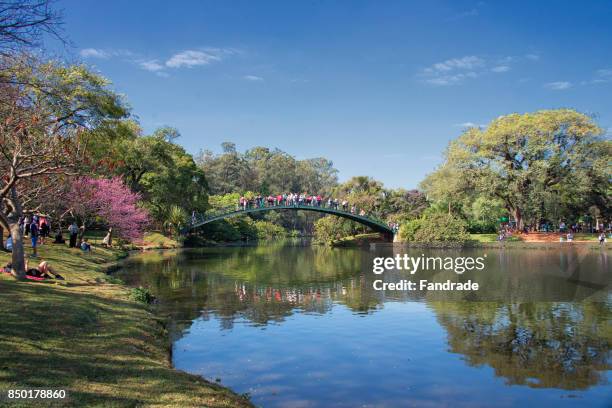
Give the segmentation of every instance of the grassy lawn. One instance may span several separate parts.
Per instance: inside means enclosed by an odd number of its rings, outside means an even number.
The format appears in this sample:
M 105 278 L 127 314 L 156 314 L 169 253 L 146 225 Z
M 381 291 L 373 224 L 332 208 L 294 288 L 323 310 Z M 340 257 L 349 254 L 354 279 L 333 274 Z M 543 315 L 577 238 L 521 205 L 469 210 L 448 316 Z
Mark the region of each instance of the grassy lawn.
M 498 234 L 494 233 L 490 233 L 492 234 L 470 234 L 470 239 L 477 242 L 482 243 L 498 242 Z M 520 242 L 521 240 L 519 237 L 515 236 L 511 236 L 506 238 L 506 241 L 511 242 Z
M 43 245 L 39 252 L 40 260 L 46 260 L 65 277 L 66 281 L 30 282 L 16 282 L 9 276 L 0 272 L 0 392 L 13 388 L 43 388 L 66 389 L 69 398 L 54 406 L 107 406 L 118 407 L 151 406 L 190 407 L 192 406 L 229 407 L 251 406 L 248 401 L 217 385 L 209 383 L 201 378 L 177 371 L 170 367 L 168 352 L 169 345 L 164 326 L 145 306 L 129 299 L 129 290 L 104 273 L 106 268 L 126 254 L 118 250 L 97 249 L 91 254 L 83 254 L 79 249 L 70 249 L 62 245 Z M 9 259 L 9 254 L 0 251 L 0 262 L 3 266 Z M 31 402 L 20 405 L 16 403 L 9 406 L 42 406 L 40 402 Z
M 145 233 L 143 245 L 146 248 L 159 248 L 172 249 L 181 247 L 180 243 L 174 239 L 166 236 L 158 232 L 149 232 Z
M 332 241 L 331 246 L 341 246 L 339 247 L 347 246 L 357 246 L 365 244 L 373 240 L 381 240 L 379 233 L 366 233 L 364 234 L 360 234 L 352 236 L 345 237 L 337 240 Z

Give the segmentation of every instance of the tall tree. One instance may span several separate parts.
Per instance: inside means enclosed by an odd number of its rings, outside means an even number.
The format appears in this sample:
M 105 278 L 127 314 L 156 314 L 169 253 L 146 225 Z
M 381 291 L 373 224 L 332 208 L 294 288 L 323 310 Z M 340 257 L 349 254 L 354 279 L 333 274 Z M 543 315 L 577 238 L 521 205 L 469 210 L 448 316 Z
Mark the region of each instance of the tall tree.
M 96 219 L 103 221 L 116 235 L 127 240 L 135 240 L 142 239 L 144 230 L 148 222 L 148 215 L 146 211 L 138 206 L 140 195 L 131 191 L 120 178 L 104 179 L 98 179 L 86 177 L 76 178 L 71 184 L 69 190 L 62 200 L 66 206 L 66 210 L 71 212 L 80 221 L 82 234 L 92 221 Z
M 203 170 L 197 166 L 192 156 L 186 152 L 184 148 L 173 142 L 180 136 L 177 130 L 167 127 L 156 130 L 152 136 L 140 136 L 140 130 L 132 125 L 111 148 L 115 157 L 109 158 L 106 148 L 100 148 L 99 160 L 111 160 L 107 164 L 112 174 L 123 177 L 133 190 L 140 193 L 153 219 L 161 224 L 165 222 L 173 206 L 177 206 L 189 213 L 193 211 L 204 212 L 207 208 L 208 186 Z M 105 146 L 105 138 L 98 138 L 101 146 Z
M 422 184 L 427 192 L 449 201 L 461 199 L 467 194 L 484 195 L 501 200 L 505 208 L 513 217 L 519 230 L 524 227 L 526 215 L 533 222 L 538 222 L 535 218 L 544 203 L 562 203 L 586 210 L 593 200 L 609 208 L 609 196 L 612 171 L 609 160 L 611 145 L 609 140 L 602 139 L 602 129 L 596 125 L 590 117 L 569 109 L 558 109 L 503 116 L 495 120 L 485 129 L 471 128 L 450 144 L 446 153 L 445 163 Z
M 66 66 L 53 62 L 41 63 L 32 58 L 23 58 L 11 62 L 10 70 L 2 72 L 8 81 L 0 85 L 3 97 L 0 101 L 0 172 L 3 176 L 0 182 L 0 225 L 10 230 L 13 241 L 12 262 L 18 278 L 25 276 L 22 233 L 18 223 L 23 213 L 24 198 L 36 193 L 32 186 L 39 186 L 46 177 L 62 174 L 75 174 L 86 159 L 85 155 L 89 132 L 109 118 L 125 117 L 128 113 L 120 98 L 108 88 L 108 81 L 82 66 Z

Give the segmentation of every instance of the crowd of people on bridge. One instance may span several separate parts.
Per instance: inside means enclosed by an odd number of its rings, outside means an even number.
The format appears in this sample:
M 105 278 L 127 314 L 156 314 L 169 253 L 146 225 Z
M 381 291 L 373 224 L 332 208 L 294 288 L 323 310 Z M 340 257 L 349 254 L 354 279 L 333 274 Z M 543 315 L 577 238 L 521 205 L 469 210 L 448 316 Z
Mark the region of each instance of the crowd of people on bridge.
M 243 210 L 257 208 L 283 206 L 305 206 L 318 207 L 344 211 L 353 214 L 357 214 L 361 216 L 367 216 L 365 209 L 359 209 L 354 205 L 350 205 L 347 200 L 340 200 L 336 198 L 329 197 L 325 199 L 320 195 L 310 195 L 306 193 L 291 193 L 287 194 L 270 195 L 266 196 L 258 195 L 251 199 L 241 196 L 239 200 L 239 208 Z
M 341 199 L 330 197 L 326 198 L 319 194 L 313 195 L 306 193 L 285 193 L 274 195 L 271 194 L 266 196 L 259 194 L 252 198 L 248 198 L 242 195 L 239 199 L 238 204 L 240 210 L 244 210 L 260 208 L 284 206 L 303 207 L 303 206 L 324 208 L 343 211 L 352 214 L 367 217 L 368 213 L 364 209 L 360 209 L 355 205 L 350 203 L 345 199 Z M 395 233 L 399 228 L 399 224 L 390 222 L 389 226 Z

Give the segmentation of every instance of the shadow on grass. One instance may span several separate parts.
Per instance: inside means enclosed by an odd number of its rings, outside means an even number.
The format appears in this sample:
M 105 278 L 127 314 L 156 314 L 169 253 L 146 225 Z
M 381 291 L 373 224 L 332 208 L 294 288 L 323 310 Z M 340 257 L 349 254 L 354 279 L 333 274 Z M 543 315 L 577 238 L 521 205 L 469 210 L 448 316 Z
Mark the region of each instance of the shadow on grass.
M 191 406 L 197 405 L 216 406 L 247 406 L 248 402 L 231 394 L 225 389 L 190 375 L 170 369 L 167 365 L 167 346 L 164 339 L 164 328 L 150 315 L 145 306 L 113 298 L 108 298 L 63 287 L 21 283 L 0 279 L 0 389 L 16 388 L 42 388 L 65 389 L 70 397 L 66 400 L 56 402 L 55 406 L 135 406 L 150 405 Z

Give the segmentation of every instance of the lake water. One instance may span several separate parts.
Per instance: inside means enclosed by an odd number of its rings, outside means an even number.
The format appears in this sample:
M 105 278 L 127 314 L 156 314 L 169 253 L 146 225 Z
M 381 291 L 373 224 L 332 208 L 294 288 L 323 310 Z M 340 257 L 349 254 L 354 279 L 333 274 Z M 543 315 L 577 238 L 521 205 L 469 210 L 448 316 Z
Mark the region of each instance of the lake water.
M 170 315 L 174 365 L 179 369 L 219 382 L 240 393 L 248 393 L 255 405 L 269 407 L 385 407 L 571 406 L 612 407 L 611 363 L 612 325 L 612 252 L 575 246 L 552 250 L 477 249 L 460 251 L 404 250 L 382 245 L 374 249 L 338 249 L 282 244 L 243 248 L 219 248 L 139 254 L 129 260 L 119 276 L 130 284 L 148 287 L 159 299 L 160 312 Z M 378 276 L 372 273 L 372 258 L 379 256 L 392 256 L 406 252 L 415 256 L 486 256 L 485 270 L 462 273 L 421 271 L 415 275 L 394 269 Z M 431 281 L 477 281 L 481 287 L 477 292 L 375 291 L 372 283 L 378 278 L 390 283 L 405 279 L 427 279 Z

